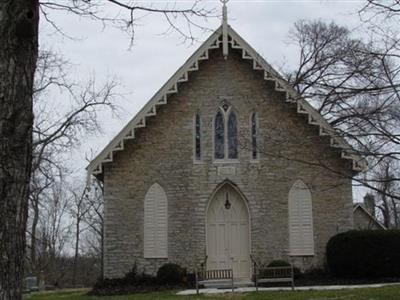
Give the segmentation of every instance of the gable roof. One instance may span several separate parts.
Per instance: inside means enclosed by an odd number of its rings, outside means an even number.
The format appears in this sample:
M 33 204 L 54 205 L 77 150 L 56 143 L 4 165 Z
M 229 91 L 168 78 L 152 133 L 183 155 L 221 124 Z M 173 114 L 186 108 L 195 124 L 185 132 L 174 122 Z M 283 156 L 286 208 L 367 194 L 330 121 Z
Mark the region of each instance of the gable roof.
M 376 219 L 361 203 L 353 203 L 353 214 L 358 210 L 365 214 L 376 226 L 382 229 L 387 230 L 386 226 L 385 226 Z
M 87 167 L 88 176 L 100 176 L 103 172 L 103 164 L 108 163 L 113 161 L 114 153 L 124 150 L 124 144 L 126 140 L 135 139 L 135 130 L 146 126 L 146 119 L 156 115 L 158 106 L 167 104 L 169 95 L 177 93 L 179 85 L 187 81 L 189 77 L 189 73 L 199 70 L 199 61 L 209 59 L 209 49 L 215 49 L 222 48 L 223 38 L 222 36 L 223 30 L 221 25 L 192 55 L 145 105 L 137 114 L 111 141 L 90 163 Z M 275 70 L 237 33 L 229 25 L 227 32 L 229 38 L 228 42 L 232 48 L 242 50 L 242 59 L 252 61 L 253 69 L 264 71 L 264 80 L 275 82 L 275 90 L 279 92 L 285 93 L 285 101 L 297 106 L 297 113 L 307 115 L 309 124 L 319 127 L 319 134 L 322 136 L 330 136 L 330 146 L 340 149 L 341 153 L 341 158 L 352 161 L 352 167 L 354 171 L 359 172 L 366 168 L 367 164 L 364 158 L 356 154 L 354 150 L 316 110 L 303 98 L 298 93 L 288 82 L 281 77 L 279 73 Z

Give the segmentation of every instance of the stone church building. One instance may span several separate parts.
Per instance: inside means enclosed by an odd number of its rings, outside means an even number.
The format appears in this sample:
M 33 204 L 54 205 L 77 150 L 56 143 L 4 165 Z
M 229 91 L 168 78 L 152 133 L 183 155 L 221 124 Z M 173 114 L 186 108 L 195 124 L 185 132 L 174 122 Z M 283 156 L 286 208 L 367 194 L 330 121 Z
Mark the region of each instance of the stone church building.
M 365 163 L 306 100 L 300 97 L 292 87 L 235 31 L 229 26 L 225 17 L 223 23 L 176 72 L 143 108 L 88 166 L 88 173 L 104 182 L 105 213 L 104 218 L 104 275 L 109 278 L 122 276 L 136 264 L 138 270 L 153 274 L 166 262 L 175 262 L 191 271 L 199 268 L 202 262 L 208 270 L 233 268 L 235 278 L 251 279 L 253 260 L 263 264 L 276 259 L 289 260 L 302 269 L 324 266 L 326 244 L 333 235 L 353 228 L 352 176 L 364 169 Z

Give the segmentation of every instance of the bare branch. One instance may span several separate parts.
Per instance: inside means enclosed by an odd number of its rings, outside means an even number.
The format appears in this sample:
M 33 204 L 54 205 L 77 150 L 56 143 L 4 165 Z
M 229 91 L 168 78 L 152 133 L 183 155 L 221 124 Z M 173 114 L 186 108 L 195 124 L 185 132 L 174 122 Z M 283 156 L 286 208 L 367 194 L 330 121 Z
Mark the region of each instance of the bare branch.
M 55 29 L 58 33 L 65 34 L 63 30 L 51 19 L 49 14 L 53 10 L 62 11 L 82 17 L 91 19 L 99 22 L 104 26 L 110 25 L 119 29 L 128 34 L 130 38 L 130 46 L 132 46 L 135 35 L 135 30 L 138 20 L 149 14 L 158 14 L 166 21 L 170 30 L 177 33 L 186 41 L 188 40 L 192 42 L 196 40 L 195 36 L 192 29 L 194 27 L 202 31 L 207 31 L 211 30 L 200 23 L 210 17 L 214 18 L 220 16 L 216 12 L 215 8 L 207 9 L 200 0 L 193 1 L 191 5 L 182 4 L 178 8 L 175 2 L 173 5 L 167 3 L 162 6 L 159 4 L 139 5 L 132 1 L 107 0 L 105 1 L 89 1 L 85 0 L 73 1 L 69 0 L 64 2 L 48 1 L 41 1 L 40 4 L 42 13 L 44 17 Z

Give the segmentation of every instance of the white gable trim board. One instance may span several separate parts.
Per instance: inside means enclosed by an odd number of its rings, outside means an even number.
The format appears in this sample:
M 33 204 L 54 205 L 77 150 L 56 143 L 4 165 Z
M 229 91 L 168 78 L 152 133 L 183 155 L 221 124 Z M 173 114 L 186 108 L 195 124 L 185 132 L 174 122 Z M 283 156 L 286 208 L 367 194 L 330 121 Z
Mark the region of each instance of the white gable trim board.
M 140 111 L 120 132 L 100 153 L 87 167 L 88 175 L 97 176 L 103 174 L 103 164 L 108 163 L 113 161 L 113 156 L 115 152 L 124 150 L 125 141 L 131 139 L 135 139 L 135 129 L 146 127 L 146 119 L 150 117 L 156 116 L 158 106 L 167 104 L 169 95 L 178 93 L 179 84 L 188 81 L 189 73 L 199 70 L 199 61 L 209 59 L 209 50 L 221 48 L 222 41 L 222 27 L 219 27 L 168 81 L 164 85 L 148 102 Z M 296 105 L 297 113 L 308 115 L 308 123 L 315 126 L 319 126 L 319 135 L 330 137 L 330 145 L 341 150 L 341 158 L 351 160 L 354 171 L 359 172 L 366 169 L 367 165 L 365 159 L 356 154 L 352 147 L 341 137 L 337 133 L 321 115 L 289 85 L 254 49 L 229 26 L 228 28 L 229 42 L 232 48 L 242 50 L 242 58 L 248 60 L 252 60 L 254 70 L 264 71 L 264 80 L 275 82 L 275 90 L 279 92 L 285 93 L 285 102 Z

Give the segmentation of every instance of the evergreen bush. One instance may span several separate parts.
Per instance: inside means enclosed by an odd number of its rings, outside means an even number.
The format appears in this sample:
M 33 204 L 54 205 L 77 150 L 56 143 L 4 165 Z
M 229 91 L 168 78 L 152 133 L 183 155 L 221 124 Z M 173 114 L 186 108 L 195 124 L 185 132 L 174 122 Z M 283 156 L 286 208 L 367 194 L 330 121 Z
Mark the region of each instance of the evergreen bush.
M 338 234 L 331 238 L 327 245 L 327 261 L 330 272 L 337 277 L 350 278 L 372 278 L 395 277 L 400 277 L 400 230 L 354 230 Z
M 166 263 L 160 267 L 157 273 L 157 280 L 159 284 L 164 285 L 181 285 L 183 282 L 183 278 L 185 275 L 185 269 L 184 269 L 178 265 L 173 263 Z

